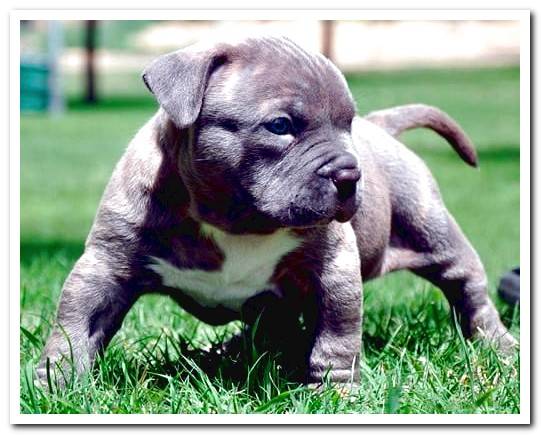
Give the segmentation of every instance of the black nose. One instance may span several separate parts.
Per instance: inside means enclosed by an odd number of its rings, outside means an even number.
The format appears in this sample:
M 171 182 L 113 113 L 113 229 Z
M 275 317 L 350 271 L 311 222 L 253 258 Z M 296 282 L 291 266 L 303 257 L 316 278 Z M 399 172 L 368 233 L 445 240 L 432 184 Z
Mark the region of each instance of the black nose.
M 361 173 L 358 167 L 357 159 L 350 153 L 345 152 L 334 158 L 321 167 L 317 172 L 321 176 L 331 179 L 337 190 L 338 199 L 341 201 L 345 201 L 351 198 L 355 195 L 357 183 L 361 177 Z
M 334 172 L 331 177 L 332 180 L 337 189 L 338 195 L 338 200 L 344 201 L 350 198 L 355 195 L 357 183 L 361 177 L 360 169 L 354 168 L 348 168 L 346 169 L 339 169 Z

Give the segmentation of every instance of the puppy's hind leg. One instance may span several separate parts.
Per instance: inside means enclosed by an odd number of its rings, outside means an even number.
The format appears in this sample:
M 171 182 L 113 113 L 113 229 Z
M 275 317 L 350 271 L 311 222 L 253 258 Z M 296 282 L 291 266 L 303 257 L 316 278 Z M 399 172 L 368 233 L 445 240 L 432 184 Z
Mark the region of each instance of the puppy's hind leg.
M 487 277 L 480 259 L 452 217 L 448 213 L 448 229 L 447 248 L 443 251 L 438 252 L 433 258 L 435 263 L 413 270 L 417 274 L 424 277 L 442 289 L 450 303 L 455 309 L 458 314 L 464 334 L 469 337 L 478 337 L 493 342 L 504 351 L 510 351 L 517 345 L 516 341 L 503 325 L 498 313 L 487 292 Z
M 498 313 L 487 292 L 487 277 L 479 257 L 449 212 L 440 204 L 436 213 L 437 219 L 426 219 L 419 228 L 415 225 L 401 225 L 398 229 L 401 247 L 391 247 L 386 262 L 387 271 L 406 268 L 436 285 L 443 291 L 451 307 L 458 317 L 463 333 L 467 337 L 475 337 L 494 343 L 504 352 L 511 352 L 518 344 L 502 323 Z

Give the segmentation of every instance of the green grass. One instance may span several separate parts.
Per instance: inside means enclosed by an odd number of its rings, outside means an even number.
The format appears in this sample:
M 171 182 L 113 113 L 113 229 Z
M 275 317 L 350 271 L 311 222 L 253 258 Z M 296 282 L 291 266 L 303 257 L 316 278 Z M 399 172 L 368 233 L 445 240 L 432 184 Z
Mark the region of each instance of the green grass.
M 226 339 L 240 328 L 234 323 L 217 329 L 200 323 L 164 297 L 146 296 L 135 305 L 92 374 L 60 391 L 47 392 L 33 385 L 33 372 L 54 317 L 62 283 L 81 252 L 105 183 L 131 136 L 155 110 L 155 105 L 135 76 L 127 78 L 107 77 L 104 84 L 109 98 L 92 110 L 72 99 L 67 115 L 57 119 L 39 115 L 24 115 L 21 120 L 21 413 L 474 413 L 519 413 L 519 357 L 501 358 L 491 349 L 463 341 L 450 320 L 448 307 L 440 292 L 429 284 L 403 271 L 366 284 L 361 387 L 359 392 L 347 401 L 331 388 L 313 392 L 286 379 L 274 355 L 252 355 L 245 361 L 211 358 L 200 350 Z M 493 298 L 500 275 L 519 262 L 519 121 L 518 68 L 502 69 L 388 72 L 359 74 L 347 77 L 361 113 L 400 103 L 421 102 L 438 105 L 459 121 L 478 146 L 482 170 L 468 168 L 442 139 L 429 132 L 411 132 L 403 139 L 423 157 L 437 178 L 447 205 L 480 254 L 487 270 Z M 497 302 L 505 322 L 518 338 L 518 311 Z M 134 83 L 133 90 L 125 83 Z

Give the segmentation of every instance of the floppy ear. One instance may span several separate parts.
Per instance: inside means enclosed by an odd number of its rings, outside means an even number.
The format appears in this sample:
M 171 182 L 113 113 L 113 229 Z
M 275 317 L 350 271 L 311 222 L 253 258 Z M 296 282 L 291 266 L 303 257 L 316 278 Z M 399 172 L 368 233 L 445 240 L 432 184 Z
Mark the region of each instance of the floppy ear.
M 182 129 L 187 127 L 194 123 L 200 112 L 204 93 L 210 74 L 217 66 L 225 61 L 225 54 L 216 48 L 204 50 L 190 48 L 160 56 L 144 69 L 142 76 L 143 80 L 148 89 L 153 93 L 159 103 L 177 126 Z

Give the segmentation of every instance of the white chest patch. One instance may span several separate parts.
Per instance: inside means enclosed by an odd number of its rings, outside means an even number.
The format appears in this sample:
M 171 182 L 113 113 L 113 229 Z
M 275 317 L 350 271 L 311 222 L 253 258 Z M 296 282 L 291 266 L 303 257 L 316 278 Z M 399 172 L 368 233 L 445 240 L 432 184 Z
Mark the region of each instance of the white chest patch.
M 209 307 L 215 307 L 219 305 L 238 311 L 247 299 L 265 290 L 278 291 L 269 282 L 275 268 L 283 256 L 300 246 L 301 240 L 285 231 L 279 231 L 271 235 L 235 235 L 229 234 L 209 225 L 203 225 L 202 232 L 214 241 L 224 254 L 224 261 L 220 270 L 212 271 L 206 271 L 194 269 L 180 269 L 160 258 L 152 257 L 153 263 L 149 267 L 162 277 L 163 284 L 169 287 L 177 288 L 191 297 L 200 304 Z

